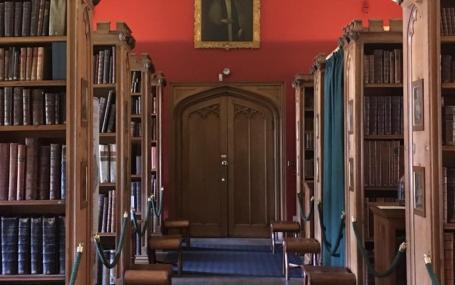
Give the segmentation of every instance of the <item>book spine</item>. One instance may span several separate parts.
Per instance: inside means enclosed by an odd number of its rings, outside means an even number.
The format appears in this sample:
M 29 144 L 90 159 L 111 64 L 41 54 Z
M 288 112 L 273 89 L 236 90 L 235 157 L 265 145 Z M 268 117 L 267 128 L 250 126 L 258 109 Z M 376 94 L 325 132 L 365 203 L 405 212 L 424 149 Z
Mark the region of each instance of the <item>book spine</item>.
M 12 37 L 14 34 L 13 27 L 14 29 L 14 9 L 15 11 L 14 5 L 14 1 L 5 1 L 5 16 L 4 18 L 5 22 L 4 26 L 5 28 L 5 36 L 8 37 Z
M 44 124 L 44 116 L 43 112 L 44 106 L 44 93 L 42 89 L 33 89 L 32 94 L 33 92 L 32 99 L 32 115 L 33 125 L 40 125 Z
M 19 75 L 19 80 L 24 81 L 26 80 L 26 64 L 27 54 L 27 50 L 25 47 L 21 47 L 20 50 L 20 59 L 19 70 L 20 77 Z
M 39 10 L 40 0 L 32 0 L 31 5 L 31 11 L 30 30 L 30 36 L 37 36 L 38 28 L 38 16 Z
M 31 241 L 30 236 L 31 232 L 30 217 L 23 218 L 19 218 L 18 235 L 18 274 L 31 274 L 30 267 L 30 262 L 31 262 L 30 258 L 31 254 Z
M 65 217 L 59 215 L 58 220 L 58 243 L 59 247 L 58 249 L 59 263 L 58 274 L 65 274 Z
M 33 48 L 31 47 L 27 47 L 26 58 L 26 80 L 32 80 L 33 58 Z
M 22 144 L 18 145 L 17 166 L 17 180 L 16 199 L 19 200 L 24 200 L 25 198 L 25 181 L 26 173 L 25 175 L 26 165 L 26 146 Z
M 10 143 L 9 156 L 9 183 L 8 200 L 16 200 L 17 175 L 17 167 L 18 147 L 18 143 Z
M 18 37 L 21 36 L 22 28 L 22 18 L 23 2 L 21 1 L 17 1 L 13 3 L 15 3 L 14 22 L 14 36 Z
M 45 0 L 39 0 L 38 18 L 37 27 L 37 35 L 40 36 L 43 34 L 43 30 L 44 14 L 45 4 Z
M 22 22 L 22 36 L 30 36 L 30 28 L 31 22 L 30 24 L 31 18 L 32 1 L 24 1 L 23 3 Z
M 4 163 L 0 163 L 0 200 L 4 201 L 8 200 L 9 182 L 8 177 L 9 179 L 9 164 Z M 7 143 L 0 143 L 0 161 L 9 161 L 9 144 Z
M 54 95 L 54 103 L 53 101 L 54 109 L 54 117 L 53 124 L 60 124 L 62 123 L 61 116 L 61 108 L 60 108 L 62 100 L 64 97 L 63 93 L 57 93 L 55 94 Z
M 27 147 L 26 150 L 26 171 L 25 200 L 36 200 L 38 196 L 37 194 L 38 159 L 39 151 L 38 142 L 36 138 L 26 138 L 25 143 Z
M 45 98 L 45 123 L 46 125 L 50 125 L 54 124 L 55 120 L 55 98 L 56 94 L 52 93 L 46 92 L 44 96 Z
M 17 126 L 18 125 L 22 125 L 23 123 L 23 119 L 22 121 L 23 116 L 23 112 L 22 107 L 23 107 L 22 96 L 22 92 L 23 88 L 19 87 L 15 87 L 13 91 L 13 125 Z
M 4 32 L 5 30 L 5 4 L 2 0 L 0 3 L 0 35 L 2 38 L 5 34 Z
M 40 217 L 32 217 L 31 220 L 31 274 L 43 274 L 43 219 Z
M 56 36 L 61 36 L 65 35 L 66 23 L 66 0 L 51 0 L 50 5 L 49 28 L 49 35 Z
M 22 106 L 23 114 L 23 125 L 30 125 L 32 124 L 31 115 L 31 91 L 30 89 L 23 89 L 22 97 L 23 107 Z
M 109 163 L 110 171 L 109 169 L 110 176 L 109 174 L 110 182 L 112 183 L 116 183 L 116 176 L 117 178 L 116 171 L 117 149 L 116 144 L 110 144 L 109 147 Z
M 4 48 L 0 48 L 0 81 L 2 81 L 6 80 L 5 77 L 5 50 Z
M 5 87 L 4 90 L 4 124 L 5 126 L 9 126 L 13 124 L 13 117 L 12 119 L 13 113 L 13 91 L 12 87 Z
M 1 242 L 2 270 L 2 274 L 7 275 L 13 275 L 17 274 L 18 270 L 18 235 L 18 218 L 14 217 L 1 217 Z
M 50 147 L 50 200 L 56 200 L 60 199 L 61 185 L 60 176 L 61 178 L 61 145 L 57 144 L 51 144 Z
M 42 200 L 48 200 L 50 196 L 50 151 L 51 151 L 49 146 L 40 146 L 40 157 L 39 164 L 40 162 L 39 175 L 39 199 Z
M 65 200 L 66 196 L 66 145 L 63 145 L 62 147 L 61 158 L 61 172 L 60 179 L 61 183 L 60 188 L 60 198 L 63 200 Z
M 56 274 L 57 270 L 58 243 L 57 242 L 57 221 L 55 217 L 44 217 L 43 220 L 43 274 L 49 275 L 52 274 Z
M 36 79 L 39 80 L 44 80 L 45 74 L 44 76 L 45 62 L 45 48 L 43 47 L 39 47 L 37 48 L 36 73 Z
M 4 114 L 5 102 L 4 89 L 2 88 L 0 88 L 0 126 L 3 126 L 4 124 L 5 112 Z

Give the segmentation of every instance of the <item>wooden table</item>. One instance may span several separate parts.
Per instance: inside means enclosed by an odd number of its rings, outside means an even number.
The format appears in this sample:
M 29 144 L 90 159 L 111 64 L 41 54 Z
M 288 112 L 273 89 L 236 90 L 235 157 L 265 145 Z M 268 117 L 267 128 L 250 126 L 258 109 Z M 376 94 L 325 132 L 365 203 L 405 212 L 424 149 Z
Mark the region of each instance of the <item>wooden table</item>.
M 374 215 L 374 253 L 375 267 L 377 272 L 382 272 L 388 269 L 394 258 L 397 252 L 400 241 L 398 240 L 398 236 L 405 234 L 405 206 L 373 206 L 370 208 Z M 400 265 L 398 268 L 398 275 L 396 271 L 389 276 L 384 278 L 375 278 L 375 285 L 406 284 L 406 280 L 405 265 L 406 259 L 405 257 L 400 261 Z M 404 277 L 401 271 L 404 269 Z

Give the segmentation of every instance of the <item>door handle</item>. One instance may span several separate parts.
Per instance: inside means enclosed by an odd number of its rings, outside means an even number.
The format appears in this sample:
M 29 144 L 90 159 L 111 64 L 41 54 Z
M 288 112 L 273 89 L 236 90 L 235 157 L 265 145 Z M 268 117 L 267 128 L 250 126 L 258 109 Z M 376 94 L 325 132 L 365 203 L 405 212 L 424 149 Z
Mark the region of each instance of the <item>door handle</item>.
M 221 163 L 221 165 L 226 166 L 228 165 L 228 161 L 226 160 L 222 160 Z

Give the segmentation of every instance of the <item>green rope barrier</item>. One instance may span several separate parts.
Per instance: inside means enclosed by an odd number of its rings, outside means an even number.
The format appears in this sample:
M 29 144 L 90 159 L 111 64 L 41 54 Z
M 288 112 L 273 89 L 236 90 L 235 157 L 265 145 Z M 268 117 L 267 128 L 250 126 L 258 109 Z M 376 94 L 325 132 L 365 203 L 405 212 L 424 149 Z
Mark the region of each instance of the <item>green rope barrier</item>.
M 123 216 L 121 228 L 120 235 L 117 241 L 115 251 L 114 258 L 112 262 L 109 262 L 104 253 L 104 249 L 103 249 L 101 244 L 99 234 L 94 237 L 96 252 L 99 259 L 105 267 L 111 269 L 116 266 L 120 258 L 121 253 L 123 249 L 126 231 L 128 220 L 128 214 L 126 211 Z
M 151 197 L 152 207 L 153 213 L 154 213 L 156 217 L 160 217 L 163 209 L 163 198 L 164 188 L 161 188 L 160 191 L 158 205 L 157 203 L 157 199 L 155 195 L 152 195 Z
M 150 196 L 148 199 L 147 205 L 148 205 L 146 213 L 146 218 L 142 227 L 138 224 L 137 217 L 134 210 L 132 208 L 131 211 L 131 220 L 134 232 L 142 237 L 144 236 L 147 229 L 149 225 L 150 221 L 150 212 L 152 212 L 152 199 Z
M 328 250 L 331 256 L 336 257 L 340 257 L 340 254 L 338 253 L 337 252 L 341 244 L 341 241 L 343 237 L 343 233 L 345 226 L 345 214 L 343 210 L 340 217 L 340 224 L 338 228 L 338 234 L 337 238 L 335 242 L 335 245 L 332 249 L 332 244 L 326 238 L 326 228 L 323 222 L 322 202 L 319 201 L 318 206 L 319 220 L 322 236 L 322 240 L 324 244 Z
M 406 242 L 403 242 L 400 246 L 398 251 L 393 260 L 391 264 L 387 270 L 383 272 L 377 272 L 374 267 L 371 263 L 368 257 L 368 253 L 366 249 L 364 248 L 363 243 L 359 238 L 359 234 L 356 221 L 352 221 L 352 225 L 353 229 L 356 239 L 358 248 L 360 251 L 363 257 L 368 269 L 374 276 L 378 278 L 382 278 L 386 277 L 390 275 L 395 271 L 399 264 L 402 258 L 405 254 L 407 245 L 406 246 Z
M 76 250 L 76 254 L 75 259 L 73 263 L 70 277 L 69 284 L 70 285 L 74 285 L 76 280 L 78 271 L 80 264 L 83 251 L 83 245 L 81 244 L 79 244 Z
M 425 266 L 429 276 L 432 282 L 432 285 L 440 285 L 438 278 L 434 272 L 432 265 L 432 261 L 430 256 L 426 254 L 425 253 L 424 258 Z
M 301 219 L 306 222 L 308 222 L 312 219 L 314 212 L 314 196 L 311 197 L 310 202 L 310 213 L 309 211 L 308 215 L 304 215 L 303 198 L 303 192 L 300 192 L 296 195 L 298 195 L 298 200 L 299 202 Z

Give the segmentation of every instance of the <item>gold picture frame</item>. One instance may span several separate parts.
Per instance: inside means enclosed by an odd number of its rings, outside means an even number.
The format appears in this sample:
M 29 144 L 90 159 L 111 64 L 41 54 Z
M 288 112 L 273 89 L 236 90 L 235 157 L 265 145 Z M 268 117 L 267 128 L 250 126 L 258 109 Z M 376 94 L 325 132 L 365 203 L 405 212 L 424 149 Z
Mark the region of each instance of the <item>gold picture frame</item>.
M 260 0 L 195 0 L 194 44 L 195 48 L 221 48 L 225 49 L 248 48 L 260 48 Z M 235 14 L 238 19 L 237 26 L 233 26 L 236 22 L 231 20 Z M 227 2 L 231 4 L 230 9 L 227 8 Z M 231 14 L 229 22 L 229 16 L 223 16 L 226 14 Z M 228 17 L 226 20 L 222 17 Z

